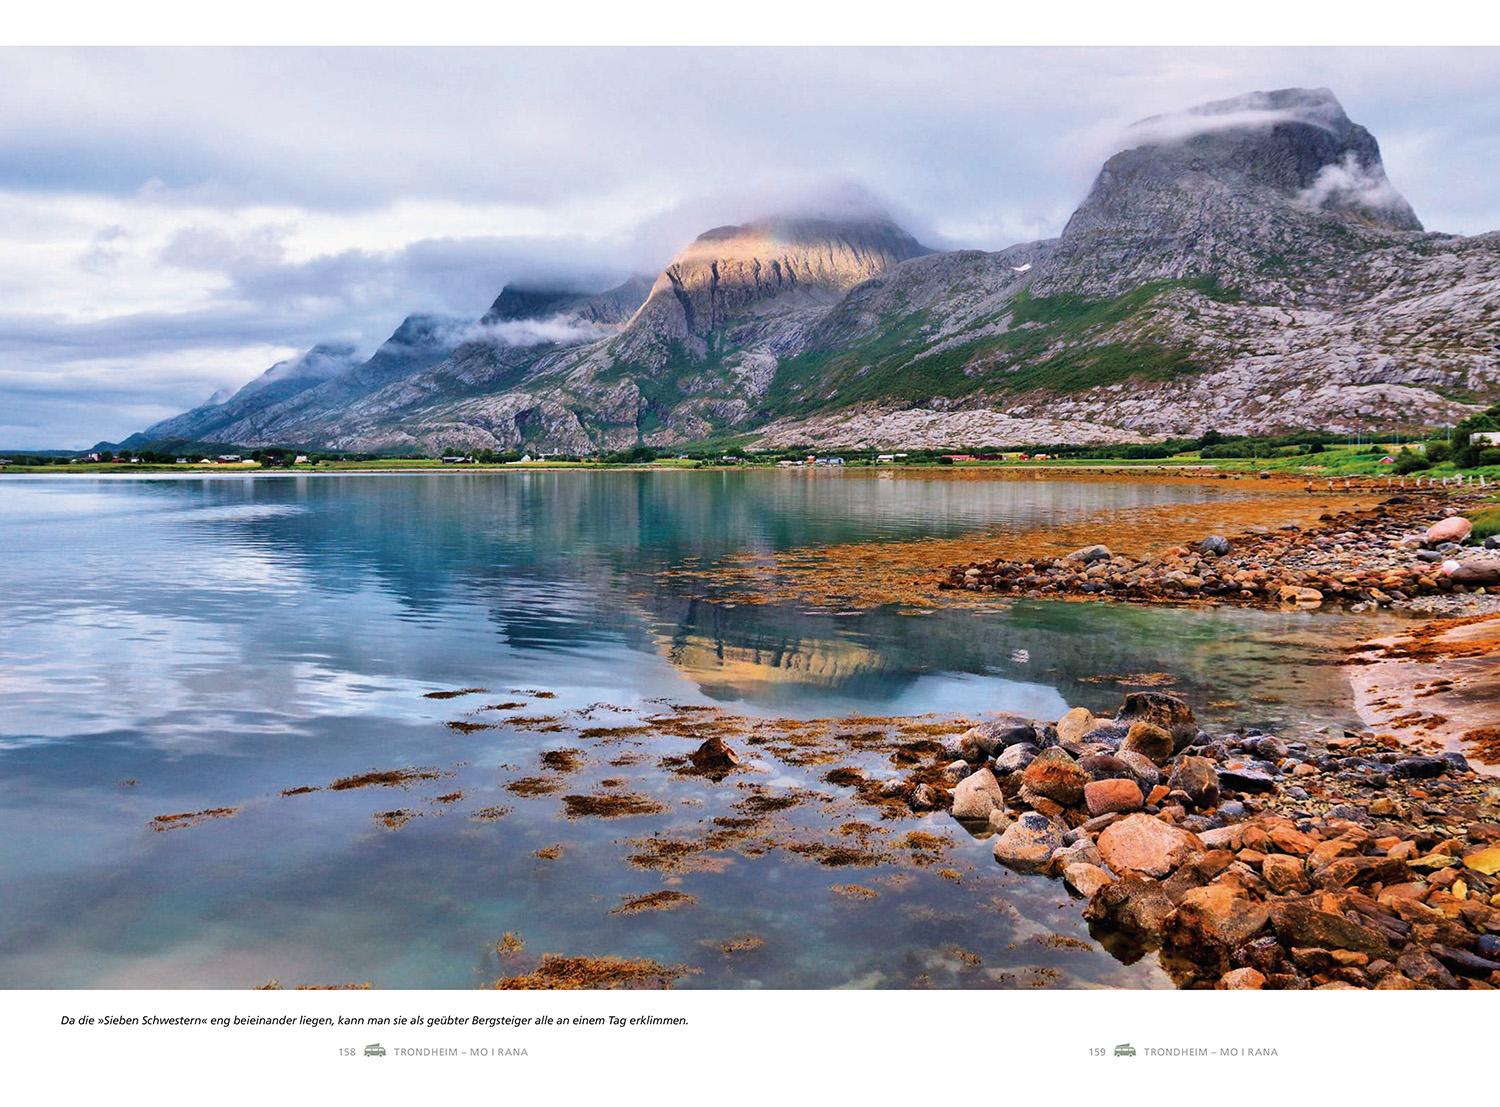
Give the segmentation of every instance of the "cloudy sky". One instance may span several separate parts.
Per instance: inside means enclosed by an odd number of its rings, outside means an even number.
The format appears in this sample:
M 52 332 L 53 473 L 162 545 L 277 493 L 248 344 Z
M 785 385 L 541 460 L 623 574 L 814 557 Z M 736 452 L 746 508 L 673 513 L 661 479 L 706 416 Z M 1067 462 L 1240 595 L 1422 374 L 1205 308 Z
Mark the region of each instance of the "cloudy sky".
M 1430 229 L 1469 234 L 1500 228 L 1500 50 L 1107 50 L 105 50 L 6 49 L 0 69 L 0 448 L 74 448 L 120 438 L 320 341 L 348 341 L 370 351 L 413 310 L 478 316 L 507 280 L 564 280 L 600 286 L 633 270 L 653 272 L 697 232 L 831 190 L 865 187 L 931 246 L 993 248 L 1057 233 L 1131 120 L 1258 88 L 1328 85 L 1381 142 L 1389 175 Z

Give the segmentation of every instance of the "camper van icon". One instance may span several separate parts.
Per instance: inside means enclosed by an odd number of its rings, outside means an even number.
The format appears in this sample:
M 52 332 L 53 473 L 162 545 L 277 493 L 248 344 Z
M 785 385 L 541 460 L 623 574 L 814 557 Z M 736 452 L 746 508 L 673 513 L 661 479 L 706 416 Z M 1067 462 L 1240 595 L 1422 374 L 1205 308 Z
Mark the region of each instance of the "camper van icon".
M 1137 1054 L 1135 1049 L 1130 1043 L 1124 1043 L 1114 1046 L 1114 1056 L 1119 1057 L 1133 1057 Z
M 382 1057 L 386 1055 L 386 1051 L 383 1046 L 378 1043 L 374 1043 L 365 1046 L 363 1052 L 365 1057 Z

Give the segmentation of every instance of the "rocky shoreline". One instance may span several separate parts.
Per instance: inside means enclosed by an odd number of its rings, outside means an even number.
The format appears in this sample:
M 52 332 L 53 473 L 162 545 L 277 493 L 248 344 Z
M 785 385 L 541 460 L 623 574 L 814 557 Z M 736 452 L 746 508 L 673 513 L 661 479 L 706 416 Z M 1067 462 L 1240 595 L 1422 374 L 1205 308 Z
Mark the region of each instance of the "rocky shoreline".
M 944 807 L 973 833 L 994 836 L 993 856 L 1012 869 L 1060 877 L 1080 898 L 1095 937 L 1124 961 L 1155 950 L 1178 986 L 1232 988 L 1500 988 L 1500 786 L 1475 772 L 1461 754 L 1415 755 L 1387 736 L 1351 731 L 1282 737 L 1250 729 L 1212 735 L 1200 730 L 1187 703 L 1165 692 L 1130 692 L 1112 719 L 1075 707 L 1054 724 L 1009 717 L 986 721 L 947 742 L 939 759 L 889 784 L 916 810 Z
M 1462 545 L 1471 530 L 1461 512 L 1479 502 L 1483 494 L 1472 490 L 1426 489 L 1394 495 L 1370 509 L 1324 513 L 1315 527 L 1254 528 L 1230 538 L 1212 534 L 1192 546 L 1179 545 L 1142 559 L 1120 556 L 1103 543 L 1086 546 L 1061 557 L 974 562 L 952 567 L 937 589 L 1018 596 L 1124 600 L 1139 603 L 1221 603 L 1315 607 L 1328 603 L 1385 607 L 1403 606 L 1420 597 L 1483 593 L 1500 588 L 1500 550 Z

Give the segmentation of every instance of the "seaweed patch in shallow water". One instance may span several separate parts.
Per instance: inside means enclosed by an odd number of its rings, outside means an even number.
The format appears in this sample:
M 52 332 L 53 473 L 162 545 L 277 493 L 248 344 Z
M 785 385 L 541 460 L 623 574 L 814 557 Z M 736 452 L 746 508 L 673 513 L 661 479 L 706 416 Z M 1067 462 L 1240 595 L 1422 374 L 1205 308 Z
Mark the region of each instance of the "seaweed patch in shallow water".
M 421 816 L 421 812 L 399 809 L 374 813 L 374 819 L 389 829 L 397 829 L 407 824 L 412 818 Z
M 669 809 L 664 804 L 633 792 L 601 795 L 566 795 L 562 798 L 567 817 L 572 818 L 586 817 L 613 818 L 629 817 L 663 813 Z
M 468 695 L 486 692 L 488 689 L 477 687 L 469 687 L 453 690 L 443 690 L 424 693 L 423 698 L 435 700 L 446 700 Z
M 626 725 L 589 727 L 580 729 L 577 734 L 581 739 L 592 740 L 609 740 L 650 733 L 653 727 L 636 724 Z
M 611 915 L 621 915 L 626 916 L 644 912 L 665 911 L 696 904 L 698 898 L 689 894 L 673 890 L 658 890 L 658 891 L 635 897 L 622 897 L 622 903 L 611 911 Z
M 560 790 L 562 782 L 553 778 L 537 776 L 528 776 L 512 781 L 505 785 L 506 790 L 518 796 L 529 797 L 550 794 Z
M 452 720 L 445 723 L 448 728 L 463 734 L 470 734 L 481 731 L 499 729 L 500 723 L 476 722 L 465 720 Z
M 727 956 L 754 951 L 761 948 L 765 945 L 764 939 L 756 935 L 745 935 L 718 942 L 707 940 L 703 943 L 718 949 Z
M 236 814 L 239 809 L 232 807 L 220 807 L 191 812 L 155 816 L 151 822 L 152 829 L 157 832 L 194 826 L 211 819 L 227 818 Z
M 475 811 L 469 816 L 472 821 L 487 822 L 497 821 L 511 813 L 512 809 L 501 805 L 483 807 Z
M 540 756 L 540 761 L 545 768 L 555 771 L 564 773 L 573 772 L 580 768 L 584 762 L 583 752 L 577 748 L 568 747 L 544 751 Z
M 572 957 L 551 953 L 543 955 L 540 964 L 533 971 L 497 980 L 492 987 L 501 990 L 666 989 L 683 976 L 699 973 L 698 969 L 683 964 L 667 965 L 647 958 L 597 957 Z
M 439 779 L 442 774 L 433 769 L 398 769 L 394 770 L 372 771 L 337 779 L 327 786 L 330 791 L 341 791 L 369 787 L 405 786 L 414 781 Z

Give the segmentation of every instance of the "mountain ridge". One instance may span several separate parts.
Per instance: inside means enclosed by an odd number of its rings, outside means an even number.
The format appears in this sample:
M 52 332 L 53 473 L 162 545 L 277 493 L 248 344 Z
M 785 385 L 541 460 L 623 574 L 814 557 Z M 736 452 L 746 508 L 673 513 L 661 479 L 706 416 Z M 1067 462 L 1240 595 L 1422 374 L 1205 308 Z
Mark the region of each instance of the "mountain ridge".
M 1386 175 L 1378 143 L 1325 88 L 1247 93 L 1136 124 L 1128 147 L 1108 158 L 1059 237 L 996 251 L 930 251 L 884 214 L 772 217 L 708 231 L 683 248 L 650 283 L 638 276 L 605 293 L 508 286 L 481 320 L 451 332 L 450 345 L 383 375 L 355 365 L 278 400 L 274 419 L 261 416 L 245 389 L 203 418 L 245 445 L 271 444 L 271 434 L 305 445 L 377 452 L 521 447 L 575 453 L 732 436 L 774 446 L 808 443 L 876 446 L 1130 441 L 1201 432 L 1258 433 L 1300 429 L 1416 429 L 1448 423 L 1500 394 L 1500 234 L 1460 237 L 1427 232 Z

